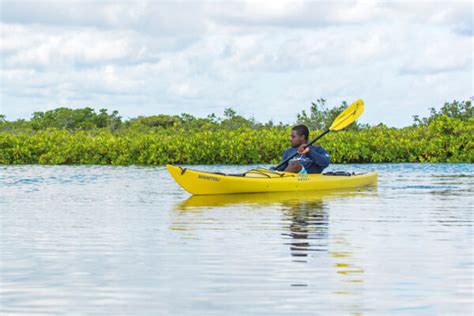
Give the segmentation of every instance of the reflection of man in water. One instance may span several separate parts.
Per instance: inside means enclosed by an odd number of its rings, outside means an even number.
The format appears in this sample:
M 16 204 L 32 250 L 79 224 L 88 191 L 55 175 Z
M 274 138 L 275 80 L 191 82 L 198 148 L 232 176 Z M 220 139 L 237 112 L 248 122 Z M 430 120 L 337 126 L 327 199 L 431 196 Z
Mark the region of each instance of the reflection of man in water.
M 314 201 L 310 202 L 300 202 L 284 204 L 289 207 L 284 213 L 290 218 L 291 222 L 289 229 L 289 233 L 285 234 L 292 238 L 291 242 L 289 243 L 292 256 L 301 257 L 307 257 L 309 251 L 327 251 L 328 225 L 328 216 L 324 209 L 324 203 L 321 201 Z

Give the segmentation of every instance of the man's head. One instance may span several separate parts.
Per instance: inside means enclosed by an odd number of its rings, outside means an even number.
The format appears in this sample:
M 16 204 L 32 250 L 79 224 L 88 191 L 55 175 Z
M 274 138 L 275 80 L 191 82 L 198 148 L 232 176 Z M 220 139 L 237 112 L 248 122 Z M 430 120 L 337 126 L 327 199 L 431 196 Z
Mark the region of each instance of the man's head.
M 304 125 L 297 125 L 292 128 L 291 133 L 290 139 L 292 147 L 296 147 L 301 145 L 307 143 L 309 138 L 309 129 Z

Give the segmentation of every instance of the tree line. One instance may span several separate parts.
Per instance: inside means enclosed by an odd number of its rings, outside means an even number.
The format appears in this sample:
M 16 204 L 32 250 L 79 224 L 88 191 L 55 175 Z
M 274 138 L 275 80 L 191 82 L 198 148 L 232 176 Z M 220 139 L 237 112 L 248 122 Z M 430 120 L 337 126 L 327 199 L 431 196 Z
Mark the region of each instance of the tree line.
M 218 164 L 276 163 L 282 152 L 288 145 L 288 133 L 291 126 L 280 122 L 276 124 L 271 121 L 264 123 L 240 115 L 230 108 L 225 110 L 222 117 L 212 114 L 202 118 L 186 114 L 141 116 L 124 121 L 117 111 L 109 112 L 105 109 L 97 111 L 89 107 L 74 109 L 63 107 L 47 111 L 33 113 L 31 119 L 7 120 L 4 115 L 0 115 L 0 164 L 70 164 L 159 165 L 167 163 L 196 164 Z M 439 110 L 431 109 L 429 117 L 414 116 L 413 125 L 402 128 L 391 128 L 381 124 L 373 126 L 354 123 L 343 131 L 329 134 L 320 143 L 330 152 L 332 162 L 342 163 L 393 162 L 474 162 L 474 112 L 471 101 L 454 101 L 445 103 Z M 328 108 L 324 99 L 317 99 L 308 110 L 298 114 L 295 123 L 306 124 L 314 135 L 328 127 L 334 119 L 347 105 L 344 101 L 340 106 Z

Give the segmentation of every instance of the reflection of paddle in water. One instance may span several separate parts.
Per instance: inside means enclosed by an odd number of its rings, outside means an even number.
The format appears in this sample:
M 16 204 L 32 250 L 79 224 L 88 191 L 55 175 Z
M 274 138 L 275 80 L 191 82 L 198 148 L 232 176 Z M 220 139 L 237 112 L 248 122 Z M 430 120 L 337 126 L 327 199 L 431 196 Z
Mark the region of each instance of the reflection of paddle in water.
M 283 203 L 288 208 L 283 211 L 284 213 L 291 222 L 289 228 L 289 232 L 283 233 L 284 236 L 289 237 L 290 241 L 284 244 L 290 245 L 291 255 L 297 257 L 307 257 L 310 252 L 327 251 L 328 223 L 328 213 L 324 210 L 325 206 L 323 200 L 315 200 L 313 201 L 305 202 L 299 201 L 295 203 Z

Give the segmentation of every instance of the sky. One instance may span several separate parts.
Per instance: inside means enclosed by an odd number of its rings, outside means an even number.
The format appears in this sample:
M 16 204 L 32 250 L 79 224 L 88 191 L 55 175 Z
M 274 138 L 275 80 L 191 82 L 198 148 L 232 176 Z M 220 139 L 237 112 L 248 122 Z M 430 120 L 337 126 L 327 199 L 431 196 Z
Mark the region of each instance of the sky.
M 86 106 L 116 110 L 125 118 L 142 115 L 190 113 L 197 116 L 222 115 L 225 108 L 233 108 L 240 114 L 264 122 L 269 121 L 291 123 L 318 98 L 325 98 L 329 107 L 361 98 L 365 101 L 365 113 L 359 122 L 400 127 L 411 124 L 413 115 L 428 115 L 430 106 L 438 108 L 448 101 L 469 99 L 473 94 L 473 26 L 474 6 L 471 1 L 461 2 L 295 1 L 258 1 L 226 2 L 166 1 L 1 1 L 0 48 L 0 112 L 10 120 L 31 117 L 32 112 L 49 110 L 62 106 L 77 108 Z

